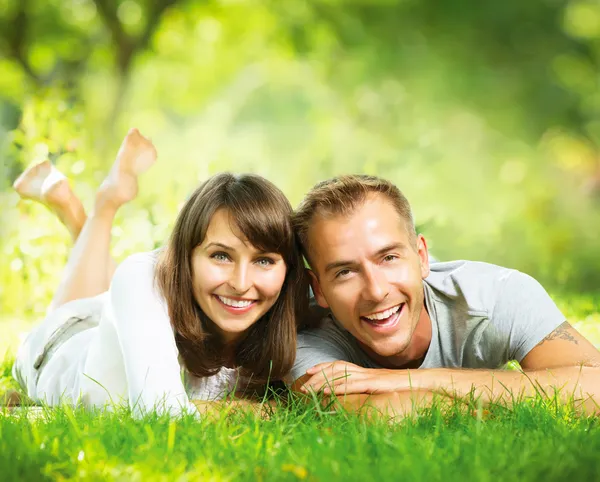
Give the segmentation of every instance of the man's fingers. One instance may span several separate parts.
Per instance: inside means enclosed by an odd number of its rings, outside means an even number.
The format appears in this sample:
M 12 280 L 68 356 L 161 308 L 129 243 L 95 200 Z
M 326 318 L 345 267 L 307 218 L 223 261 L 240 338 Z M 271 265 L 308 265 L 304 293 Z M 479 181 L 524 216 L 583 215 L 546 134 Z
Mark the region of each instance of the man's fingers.
M 315 374 L 320 372 L 324 370 L 333 365 L 334 365 L 335 362 L 328 362 L 324 363 L 321 363 L 314 366 L 310 368 L 305 372 L 308 374 Z
M 324 394 L 328 395 L 332 394 L 339 395 L 345 395 L 367 393 L 374 393 L 375 391 L 369 381 L 370 380 L 356 380 L 356 381 L 338 385 L 333 387 L 328 387 L 324 389 Z
M 348 378 L 352 376 L 355 377 L 360 373 L 355 373 L 351 372 L 344 368 L 336 367 L 338 368 L 333 367 L 330 369 L 326 368 L 318 371 L 309 378 L 304 384 L 306 386 L 312 386 L 316 388 L 321 385 L 332 384 Z
M 331 370 L 336 370 L 340 369 L 349 371 L 362 368 L 351 363 L 343 361 L 339 361 L 321 363 L 314 366 L 310 368 L 305 372 L 308 374 L 313 374 L 324 371 L 327 373 Z
M 317 392 L 322 390 L 327 393 L 331 393 L 331 389 L 345 386 L 352 382 L 357 383 L 369 379 L 362 373 L 349 373 L 340 371 L 333 374 L 329 377 L 327 377 L 322 374 L 317 374 L 310 378 L 303 386 L 306 389 L 303 391 L 313 390 Z
M 321 391 L 327 387 L 332 387 L 338 384 L 343 383 L 346 376 L 338 377 L 335 376 L 327 377 L 321 374 L 316 374 L 308 380 L 303 384 L 302 389 L 305 392 L 309 390 L 317 391 Z

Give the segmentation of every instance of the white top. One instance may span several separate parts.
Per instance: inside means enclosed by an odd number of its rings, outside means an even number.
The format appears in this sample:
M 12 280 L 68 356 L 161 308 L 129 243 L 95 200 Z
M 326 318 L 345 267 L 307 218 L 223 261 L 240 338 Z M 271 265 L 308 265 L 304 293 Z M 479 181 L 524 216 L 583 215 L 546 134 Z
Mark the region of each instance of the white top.
M 189 399 L 215 400 L 221 398 L 236 387 L 237 370 L 223 368 L 215 376 L 200 378 L 190 375 L 180 362 L 165 300 L 156 289 L 154 278 L 157 252 L 134 254 L 120 264 L 114 275 L 108 292 L 93 298 L 67 303 L 53 312 L 43 324 L 52 323 L 56 326 L 73 315 L 99 317 L 99 325 L 76 334 L 59 347 L 46 364 L 37 383 L 35 397 L 51 402 L 60 395 L 80 398 L 86 406 L 104 406 L 108 403 L 127 400 L 136 415 L 151 410 L 179 414 L 184 408 L 195 413 L 195 407 Z M 34 357 L 40 346 L 30 350 Z

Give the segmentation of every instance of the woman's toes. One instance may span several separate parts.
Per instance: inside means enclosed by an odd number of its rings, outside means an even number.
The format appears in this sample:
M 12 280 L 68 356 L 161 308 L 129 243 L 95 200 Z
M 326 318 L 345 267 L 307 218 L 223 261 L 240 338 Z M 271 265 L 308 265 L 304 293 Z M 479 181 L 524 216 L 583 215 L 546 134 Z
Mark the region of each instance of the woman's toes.
M 155 148 L 151 141 L 145 137 L 141 135 L 137 129 L 131 129 L 125 138 L 117 155 L 116 164 L 114 167 L 123 172 L 128 172 L 135 175 L 139 175 L 148 169 L 155 162 L 157 157 Z

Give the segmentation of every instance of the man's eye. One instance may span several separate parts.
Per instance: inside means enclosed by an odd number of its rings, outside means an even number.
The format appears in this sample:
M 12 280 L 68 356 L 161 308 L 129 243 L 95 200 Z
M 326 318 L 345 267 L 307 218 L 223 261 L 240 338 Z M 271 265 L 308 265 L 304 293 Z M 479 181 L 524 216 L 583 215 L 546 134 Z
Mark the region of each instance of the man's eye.
M 230 256 L 223 252 L 214 252 L 210 257 L 218 261 L 226 261 L 230 260 Z
M 275 264 L 275 260 L 271 259 L 273 258 L 266 257 L 262 257 L 264 258 L 260 258 L 255 262 L 259 265 L 263 267 L 267 267 Z
M 335 276 L 336 279 L 343 278 L 349 275 L 350 274 L 350 270 L 348 269 L 344 269 L 339 271 L 338 271 Z
M 389 254 L 391 255 L 386 255 L 383 259 L 383 261 L 388 262 L 392 261 L 398 258 L 394 255 Z

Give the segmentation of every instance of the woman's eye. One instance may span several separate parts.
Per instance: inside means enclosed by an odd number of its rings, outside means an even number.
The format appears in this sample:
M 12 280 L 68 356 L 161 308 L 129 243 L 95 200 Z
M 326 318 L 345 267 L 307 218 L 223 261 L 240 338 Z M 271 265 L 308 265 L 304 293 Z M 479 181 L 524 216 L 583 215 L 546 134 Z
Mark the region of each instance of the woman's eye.
M 275 262 L 272 258 L 264 257 L 266 258 L 261 258 L 256 261 L 257 264 L 263 267 L 267 267 L 272 265 L 276 263 Z
M 216 260 L 219 261 L 227 261 L 230 259 L 228 255 L 226 253 L 220 252 L 216 252 L 211 255 L 211 258 Z

